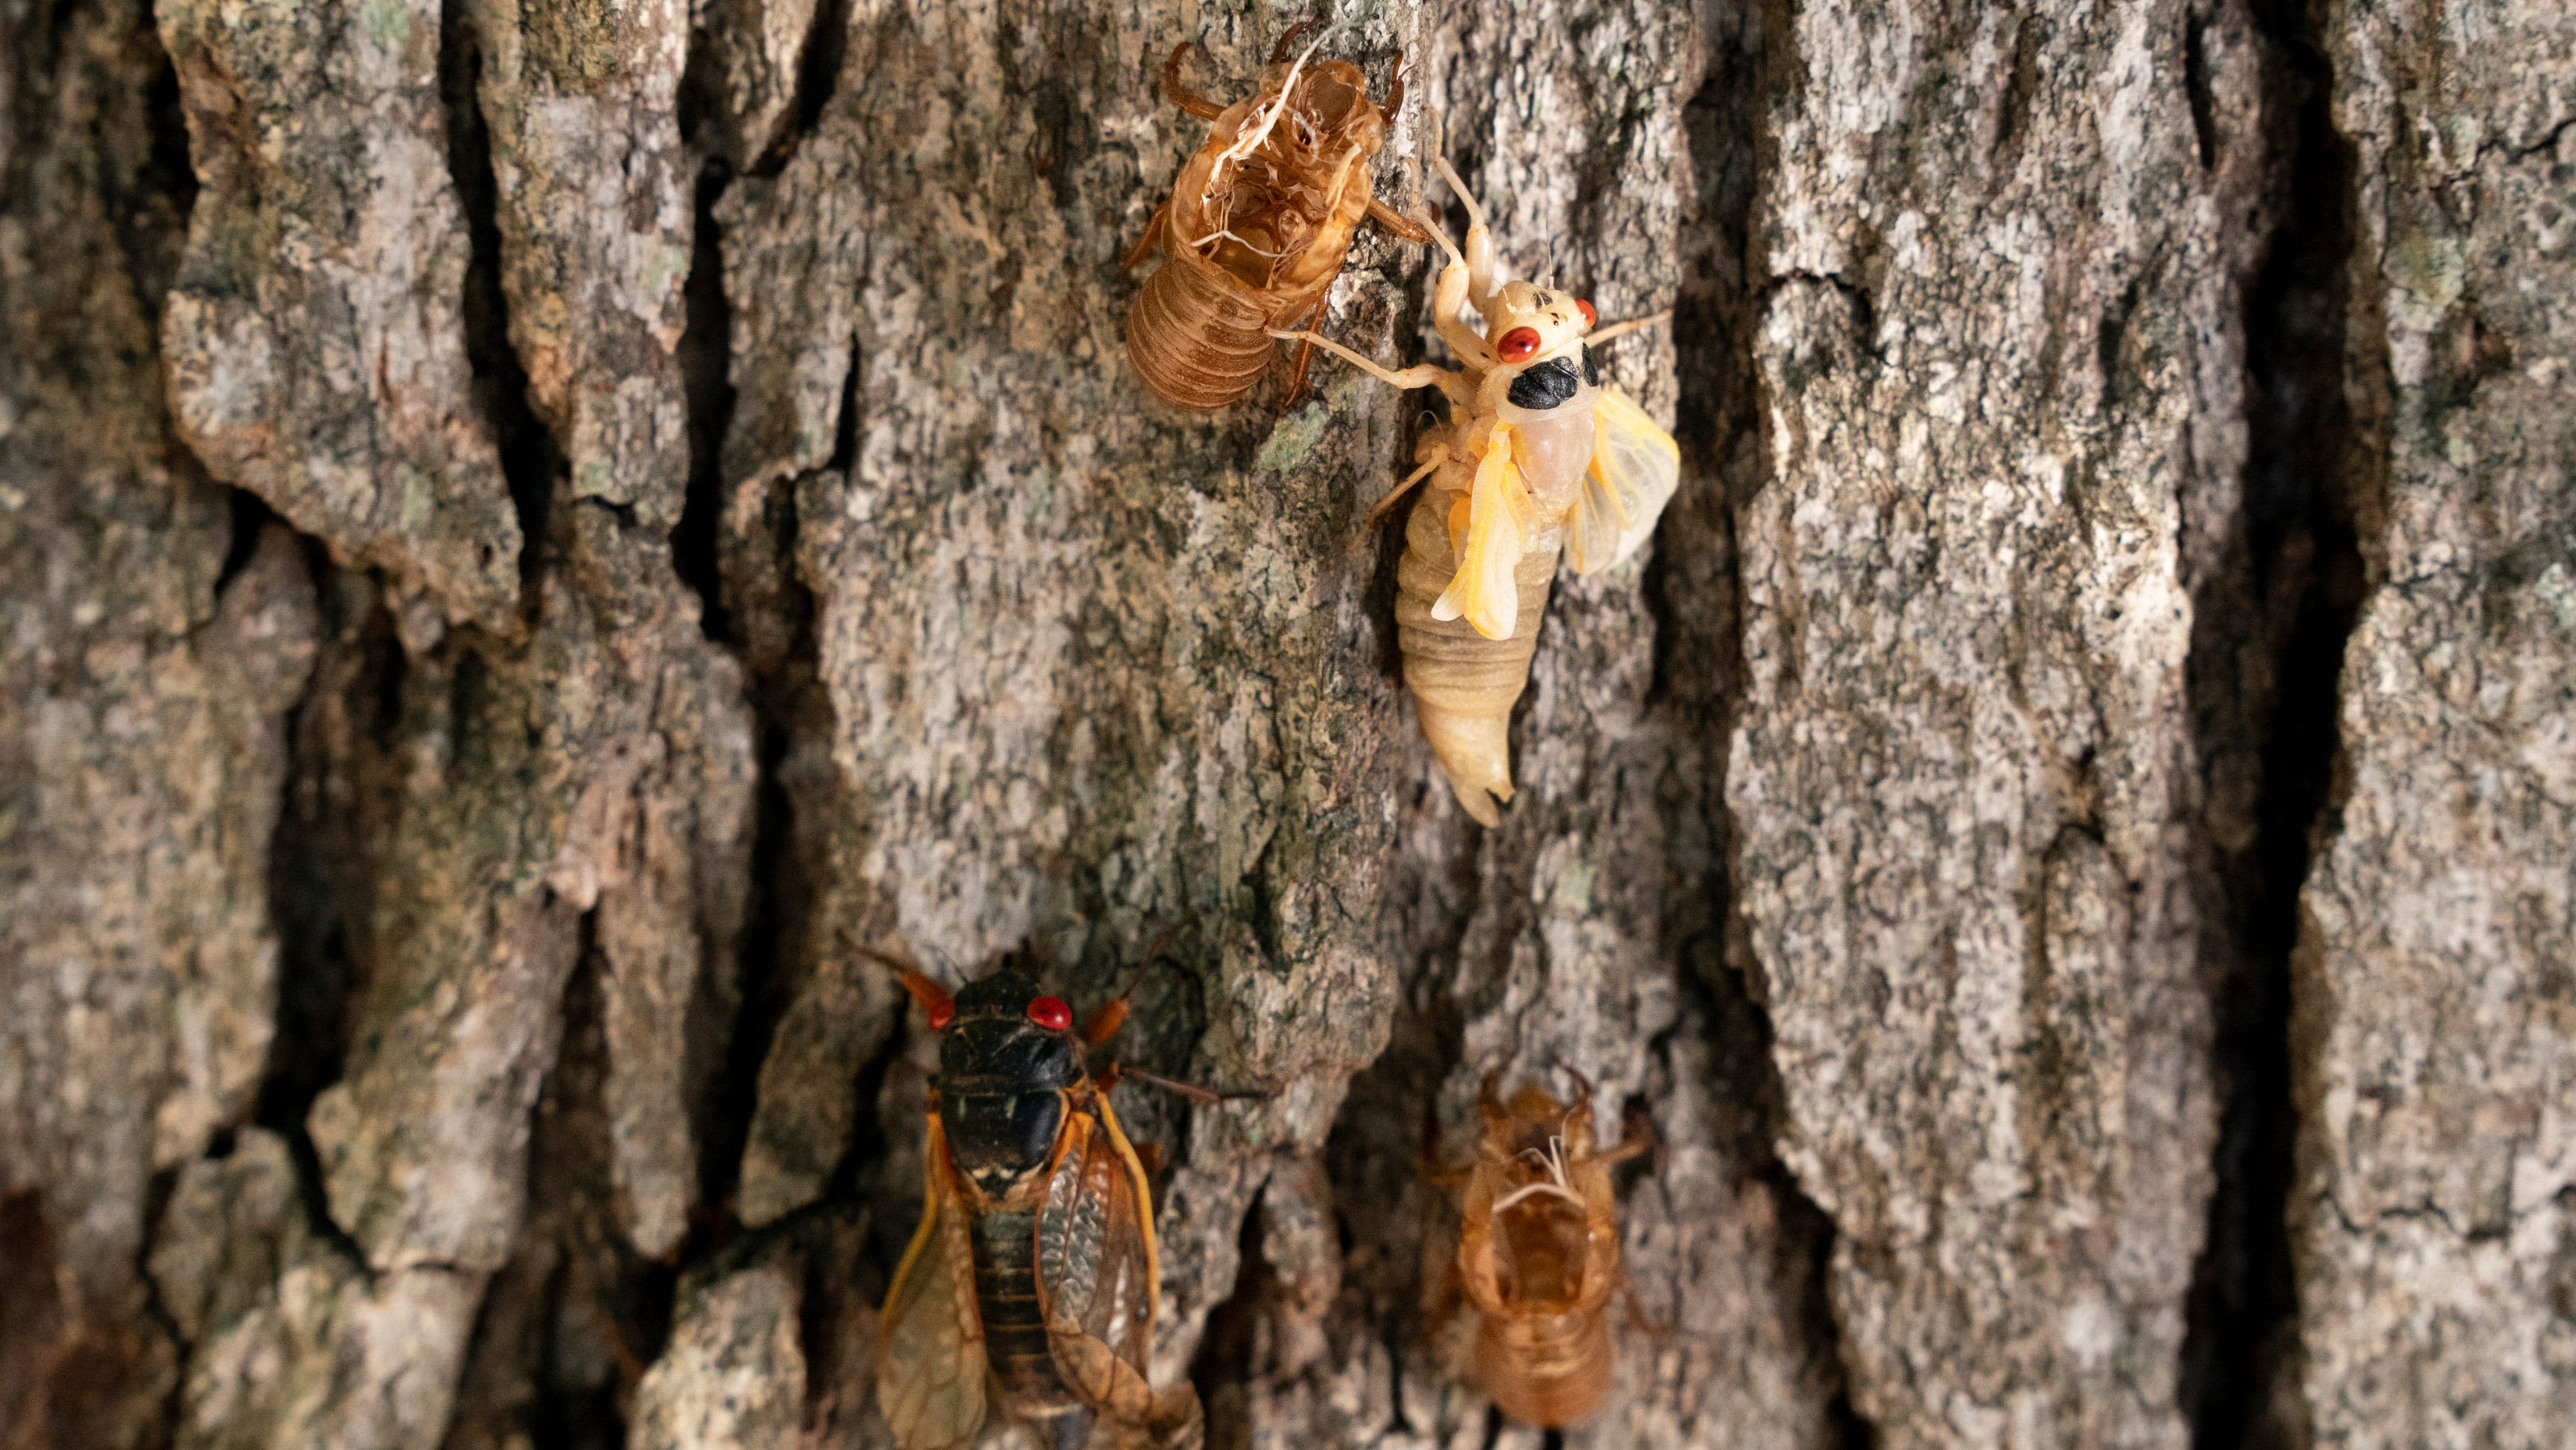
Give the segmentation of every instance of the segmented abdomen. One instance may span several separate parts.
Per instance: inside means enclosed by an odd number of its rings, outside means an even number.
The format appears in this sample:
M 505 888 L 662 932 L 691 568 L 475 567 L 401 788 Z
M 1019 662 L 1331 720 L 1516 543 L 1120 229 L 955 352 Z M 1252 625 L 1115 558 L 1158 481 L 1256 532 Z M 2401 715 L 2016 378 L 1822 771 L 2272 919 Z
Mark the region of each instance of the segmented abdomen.
M 1519 609 L 1513 634 L 1504 640 L 1485 639 L 1464 619 L 1434 620 L 1431 610 L 1458 570 L 1446 520 L 1461 493 L 1431 486 L 1408 517 L 1405 551 L 1399 563 L 1396 616 L 1406 684 L 1415 697 L 1420 725 L 1468 814 L 1489 828 L 1500 823 L 1496 801 L 1512 798 L 1507 727 L 1510 713 L 1529 678 L 1535 642 L 1561 551 L 1561 532 L 1548 525 L 1515 567 Z
M 1081 1445 L 1091 1422 L 1090 1410 L 1058 1374 L 1038 1301 L 1035 1262 L 1035 1214 L 990 1209 L 969 1219 L 977 1303 L 982 1322 L 989 1373 L 1005 1392 L 1012 1414 L 1029 1422 L 1054 1443 Z
M 1248 393 L 1259 380 L 1273 351 L 1269 317 L 1238 282 L 1183 248 L 1147 278 L 1130 311 L 1126 328 L 1126 346 L 1133 368 L 1154 393 L 1176 406 L 1197 411 L 1218 410 Z
M 1595 1311 L 1586 1313 L 1485 1314 L 1477 1340 L 1478 1373 L 1490 1398 L 1510 1416 L 1539 1427 L 1558 1428 L 1584 1416 L 1599 1402 L 1611 1379 L 1616 1358 L 1604 1315 Z

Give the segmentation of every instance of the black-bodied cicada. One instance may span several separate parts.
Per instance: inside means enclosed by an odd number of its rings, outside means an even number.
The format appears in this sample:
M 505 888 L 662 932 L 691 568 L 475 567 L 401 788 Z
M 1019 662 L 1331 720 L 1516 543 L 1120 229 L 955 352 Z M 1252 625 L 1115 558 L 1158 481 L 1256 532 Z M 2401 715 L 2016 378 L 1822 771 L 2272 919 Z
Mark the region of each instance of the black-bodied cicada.
M 1028 968 L 1010 965 L 954 994 L 914 970 L 902 977 L 942 1041 L 926 1124 L 924 1212 L 894 1277 L 882 1316 L 878 1388 L 880 1407 L 902 1450 L 938 1450 L 970 1441 L 990 1413 L 1023 1422 L 1054 1450 L 1084 1446 L 1097 1419 L 1119 1445 L 1191 1450 L 1203 1437 L 1198 1398 L 1186 1380 L 1158 1394 L 1147 1382 L 1147 1352 L 1159 1296 L 1158 1252 L 1147 1176 L 1110 1103 L 1109 1087 L 1123 1074 L 1212 1102 L 1219 1095 L 1114 1065 L 1095 1078 L 1085 1066 L 1085 1049 L 1107 1039 L 1127 1015 L 1123 997 L 1094 1013 L 1078 1032 L 1068 1003 L 1043 991 Z

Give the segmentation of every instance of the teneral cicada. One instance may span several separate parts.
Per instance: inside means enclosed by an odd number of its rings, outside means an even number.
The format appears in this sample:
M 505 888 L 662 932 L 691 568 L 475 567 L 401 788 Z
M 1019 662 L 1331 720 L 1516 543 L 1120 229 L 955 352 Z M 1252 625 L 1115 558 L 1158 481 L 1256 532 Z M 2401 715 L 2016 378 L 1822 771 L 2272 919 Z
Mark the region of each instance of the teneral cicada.
M 1653 317 L 1599 327 L 1593 305 L 1548 287 L 1501 279 L 1484 215 L 1443 158 L 1440 173 L 1466 204 L 1472 222 L 1463 255 L 1436 226 L 1430 229 L 1449 258 L 1436 287 L 1432 316 L 1438 333 L 1464 364 L 1458 371 L 1428 363 L 1392 371 L 1309 331 L 1279 333 L 1323 348 L 1399 388 L 1437 386 L 1452 409 L 1448 423 L 1428 431 L 1416 449 L 1417 468 L 1371 513 L 1372 520 L 1427 476 L 1430 487 L 1409 518 L 1398 574 L 1397 637 L 1421 727 L 1469 815 L 1489 827 L 1500 821 L 1495 801 L 1511 799 L 1507 719 L 1528 678 L 1539 622 L 1561 553 L 1570 553 L 1577 572 L 1592 574 L 1629 558 L 1650 532 L 1678 483 L 1678 449 L 1673 439 L 1617 388 L 1601 385 L 1589 348 L 1654 322 Z M 1481 315 L 1481 333 L 1458 319 L 1468 303 Z
M 1312 50 L 1288 58 L 1303 22 L 1280 37 L 1256 95 L 1226 108 L 1189 92 L 1179 74 L 1188 43 L 1174 48 L 1163 70 L 1163 88 L 1174 105 L 1214 124 L 1124 264 L 1132 269 L 1159 248 L 1168 259 L 1145 283 L 1130 310 L 1126 332 L 1128 356 L 1139 377 L 1159 396 L 1178 407 L 1209 412 L 1243 397 L 1259 379 L 1274 349 L 1271 331 L 1317 318 L 1364 215 L 1418 243 L 1430 238 L 1371 196 L 1371 166 L 1401 99 L 1401 60 L 1384 102 L 1370 100 L 1359 68 L 1343 60 L 1312 61 Z M 1300 347 L 1287 397 L 1293 402 L 1301 389 L 1312 349 Z
M 1489 1399 L 1516 1418 L 1544 1427 L 1559 1427 L 1590 1413 L 1611 1381 L 1616 1359 L 1606 1313 L 1613 1291 L 1624 1283 L 1610 1165 L 1646 1149 L 1643 1139 L 1632 1139 L 1605 1153 L 1596 1153 L 1590 1086 L 1577 1076 L 1578 1093 L 1570 1105 L 1535 1087 L 1526 1087 L 1506 1104 L 1494 1098 L 1491 1077 L 1479 1102 L 1484 1128 L 1476 1163 L 1464 1173 L 1466 1191 L 1456 1263 L 1466 1294 L 1481 1315 L 1476 1342 L 1476 1375 Z
M 1147 1176 L 1109 1101 L 1115 1066 L 1097 1080 L 1085 1069 L 1084 1050 L 1111 1034 L 1126 1014 L 1123 1000 L 1107 1004 L 1077 1032 L 1070 1007 L 1021 966 L 1007 966 L 953 995 L 915 971 L 903 978 L 942 1041 L 926 1128 L 924 1213 L 891 1283 L 882 1318 L 878 1389 L 881 1410 L 902 1450 L 938 1450 L 970 1441 L 990 1413 L 1017 1420 L 1055 1450 L 1084 1446 L 1097 1419 L 1118 1445 L 1187 1450 L 1203 1437 L 1197 1394 L 1186 1381 L 1158 1394 L 1146 1380 L 1146 1357 L 1159 1294 L 1157 1247 Z M 1127 1070 L 1127 1074 L 1202 1098 L 1206 1091 Z

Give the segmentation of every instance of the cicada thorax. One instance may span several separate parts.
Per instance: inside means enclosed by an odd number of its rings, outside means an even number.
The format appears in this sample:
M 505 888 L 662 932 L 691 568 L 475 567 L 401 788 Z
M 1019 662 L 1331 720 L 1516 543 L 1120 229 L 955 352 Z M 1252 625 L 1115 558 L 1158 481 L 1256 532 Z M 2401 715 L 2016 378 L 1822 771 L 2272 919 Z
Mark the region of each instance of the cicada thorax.
M 1589 1412 L 1608 1385 L 1616 1362 L 1605 1311 L 1619 1274 L 1614 1201 L 1606 1167 L 1596 1159 L 1588 1093 L 1569 1106 L 1533 1088 L 1520 1093 L 1507 1108 L 1486 1103 L 1487 1130 L 1467 1192 L 1458 1263 L 1469 1298 L 1482 1314 L 1476 1349 L 1479 1378 L 1489 1397 L 1514 1417 L 1542 1426 L 1561 1426 Z
M 1180 174 L 1159 222 L 1164 265 L 1147 279 L 1129 313 L 1126 337 L 1131 364 L 1154 393 L 1177 406 L 1209 412 L 1239 399 L 1257 383 L 1276 344 L 1268 332 L 1296 325 L 1313 313 L 1339 270 L 1370 199 L 1370 161 L 1384 145 L 1387 126 L 1357 67 L 1341 60 L 1304 65 L 1278 107 L 1289 66 L 1273 65 L 1260 94 L 1226 109 Z
M 1536 640 L 1564 544 L 1563 522 L 1581 488 L 1594 446 L 1593 386 L 1570 360 L 1555 359 L 1532 368 L 1498 369 L 1480 385 L 1478 416 L 1436 431 L 1425 441 L 1448 451 L 1449 459 L 1433 476 L 1407 521 L 1405 551 L 1398 565 L 1397 625 L 1406 685 L 1415 698 L 1420 727 L 1468 814 L 1489 828 L 1500 823 L 1496 802 L 1513 797 L 1508 736 L 1510 714 L 1530 675 Z M 1515 626 L 1506 638 L 1489 638 L 1465 618 L 1438 619 L 1433 608 L 1458 572 L 1464 519 L 1477 467 L 1499 427 L 1506 428 L 1514 469 L 1530 499 L 1530 519 L 1513 573 L 1518 602 Z

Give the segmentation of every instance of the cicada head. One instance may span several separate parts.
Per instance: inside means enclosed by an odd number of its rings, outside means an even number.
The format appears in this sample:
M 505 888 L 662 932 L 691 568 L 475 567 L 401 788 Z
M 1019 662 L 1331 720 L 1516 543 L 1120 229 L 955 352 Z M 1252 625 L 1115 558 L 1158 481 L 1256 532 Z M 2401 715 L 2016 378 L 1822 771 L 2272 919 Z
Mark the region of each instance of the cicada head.
M 1498 372 L 1508 379 L 1508 400 L 1515 408 L 1544 413 L 1572 401 L 1598 378 L 1582 340 L 1596 319 L 1590 304 L 1559 290 L 1514 280 L 1499 287 L 1485 305 L 1486 339 L 1498 357 Z
M 1581 338 L 1594 326 L 1595 314 L 1589 303 L 1555 289 L 1517 280 L 1499 286 L 1483 307 L 1487 338 L 1504 366 L 1515 367 L 1561 357 L 1572 357 L 1580 365 Z
M 987 1194 L 1005 1194 L 1013 1182 L 1047 1165 L 1063 1118 L 1063 1091 L 1084 1077 L 1081 1045 L 1074 1032 L 1071 1010 L 1062 999 L 1043 992 L 1034 973 L 1013 965 L 967 986 L 956 995 L 953 1011 L 941 1033 L 940 1069 L 935 1080 L 951 1160 Z

